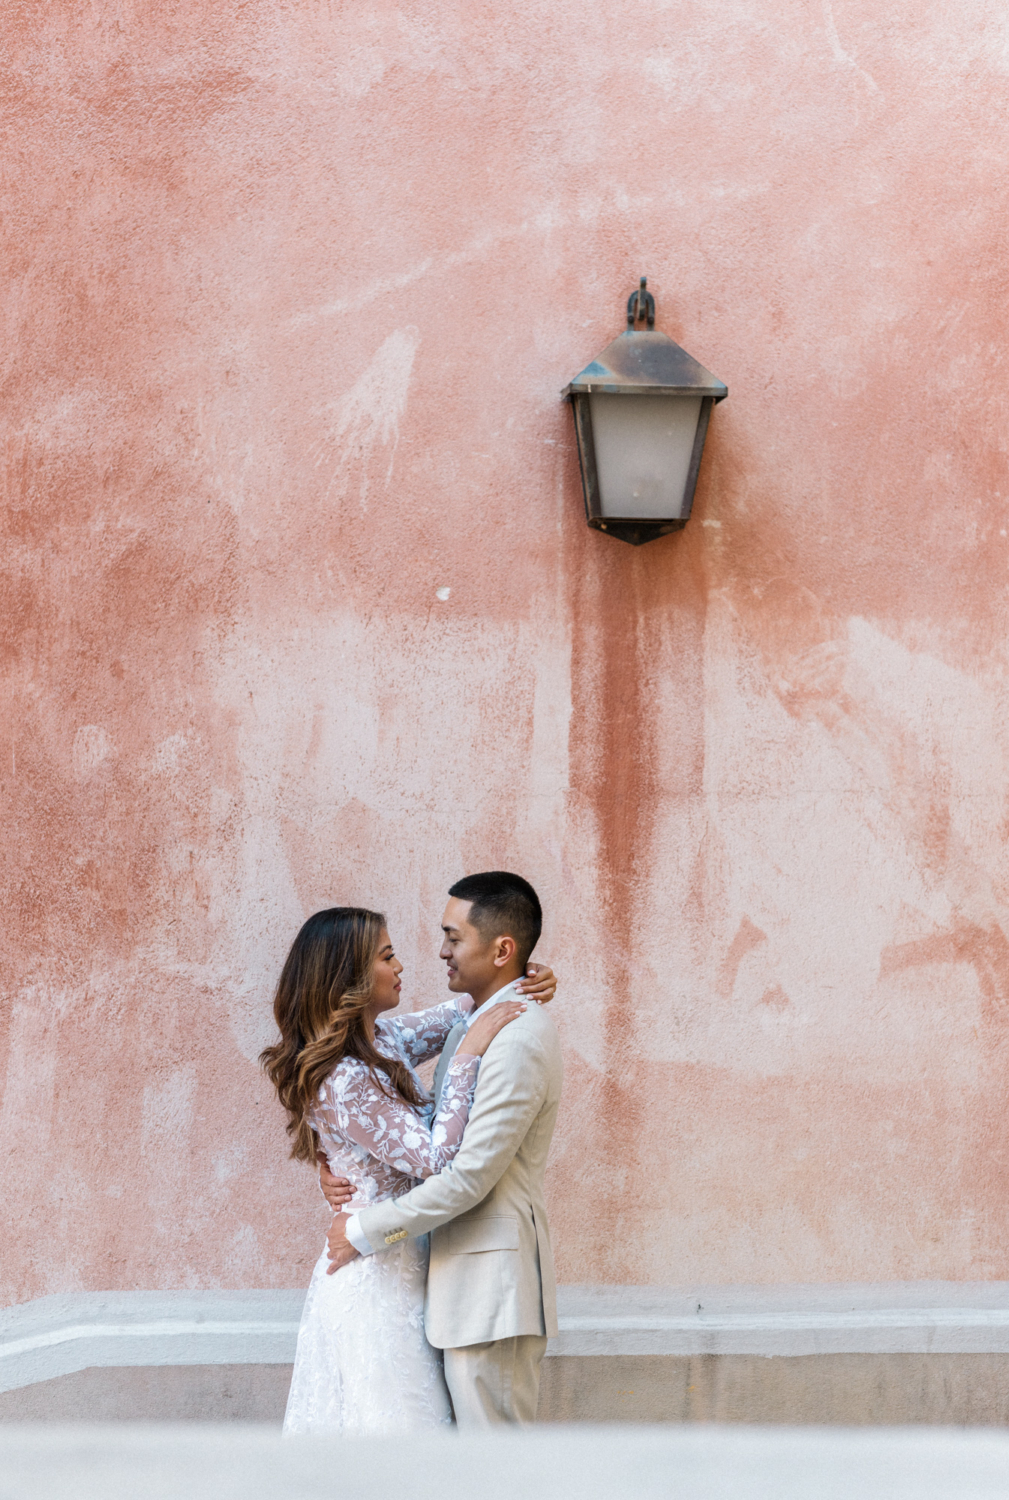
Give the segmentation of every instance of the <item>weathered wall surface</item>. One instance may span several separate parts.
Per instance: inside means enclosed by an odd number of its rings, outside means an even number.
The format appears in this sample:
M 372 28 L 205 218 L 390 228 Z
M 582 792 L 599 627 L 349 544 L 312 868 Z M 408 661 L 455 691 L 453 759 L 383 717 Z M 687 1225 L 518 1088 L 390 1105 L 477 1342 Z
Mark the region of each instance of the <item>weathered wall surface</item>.
M 1006 854 L 1008 536 L 1004 146 L 1009 20 L 996 0 L 803 0 L 408 3 L 267 0 L 8 4 L 3 14 L 1 734 L 4 899 L 0 1135 L 4 1213 L 0 1293 L 7 1302 L 73 1288 L 296 1285 L 306 1280 L 324 1221 L 307 1172 L 286 1163 L 281 1119 L 256 1069 L 279 960 L 304 915 L 337 899 L 385 906 L 416 999 L 442 995 L 435 931 L 446 885 L 465 870 L 506 864 L 530 875 L 550 908 L 544 952 L 560 968 L 569 1093 L 551 1179 L 560 1270 L 564 1281 L 759 1281 L 1009 1277 L 1009 865 Z M 621 326 L 623 298 L 646 271 L 663 327 L 730 385 L 713 421 L 694 518 L 683 534 L 635 550 L 585 529 L 564 384 Z

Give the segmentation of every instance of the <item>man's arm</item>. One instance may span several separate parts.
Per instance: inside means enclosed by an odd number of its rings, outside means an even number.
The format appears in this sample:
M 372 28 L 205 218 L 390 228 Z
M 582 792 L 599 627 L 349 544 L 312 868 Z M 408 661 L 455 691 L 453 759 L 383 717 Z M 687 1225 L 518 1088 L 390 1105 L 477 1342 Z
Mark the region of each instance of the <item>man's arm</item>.
M 349 1219 L 337 1215 L 330 1227 L 330 1274 L 356 1257 L 416 1235 L 425 1235 L 482 1202 L 505 1173 L 542 1106 L 548 1086 L 546 1054 L 537 1039 L 518 1028 L 505 1028 L 487 1051 L 459 1155 L 441 1172 L 399 1198 L 378 1203 Z
M 538 1039 L 517 1027 L 504 1030 L 494 1041 L 483 1060 L 469 1121 L 457 1157 L 443 1170 L 403 1196 L 368 1207 L 357 1215 L 358 1227 L 373 1248 L 379 1249 L 401 1237 L 425 1234 L 460 1215 L 486 1198 L 509 1166 L 544 1101 L 548 1087 L 547 1057 Z

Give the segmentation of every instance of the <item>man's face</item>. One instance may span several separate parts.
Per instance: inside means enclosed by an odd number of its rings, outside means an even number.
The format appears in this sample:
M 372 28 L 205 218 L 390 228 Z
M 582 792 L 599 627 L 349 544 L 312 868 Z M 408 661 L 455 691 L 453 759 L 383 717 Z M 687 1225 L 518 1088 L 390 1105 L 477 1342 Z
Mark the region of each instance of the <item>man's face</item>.
M 447 961 L 450 992 L 471 994 L 480 991 L 496 978 L 500 965 L 500 939 L 485 939 L 468 918 L 472 903 L 455 897 L 450 897 L 442 919 L 443 941 L 439 956 Z

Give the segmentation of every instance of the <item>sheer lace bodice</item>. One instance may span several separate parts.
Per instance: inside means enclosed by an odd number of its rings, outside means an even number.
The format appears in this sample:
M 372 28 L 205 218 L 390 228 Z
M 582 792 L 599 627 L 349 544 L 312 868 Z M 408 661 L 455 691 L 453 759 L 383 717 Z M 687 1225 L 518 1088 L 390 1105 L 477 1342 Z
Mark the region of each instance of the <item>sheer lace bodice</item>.
M 350 1215 L 366 1205 L 406 1193 L 416 1182 L 440 1171 L 458 1152 L 475 1088 L 480 1059 L 469 1055 L 453 1057 L 446 1074 L 437 1113 L 415 1070 L 418 1066 L 439 1053 L 452 1027 L 470 1013 L 453 1000 L 418 1014 L 378 1019 L 375 1036 L 376 1047 L 389 1057 L 397 1057 L 408 1066 L 424 1103 L 416 1110 L 396 1095 L 390 1096 L 365 1065 L 356 1058 L 344 1058 L 324 1082 L 311 1121 L 333 1173 L 350 1179 L 356 1195 L 345 1211 Z

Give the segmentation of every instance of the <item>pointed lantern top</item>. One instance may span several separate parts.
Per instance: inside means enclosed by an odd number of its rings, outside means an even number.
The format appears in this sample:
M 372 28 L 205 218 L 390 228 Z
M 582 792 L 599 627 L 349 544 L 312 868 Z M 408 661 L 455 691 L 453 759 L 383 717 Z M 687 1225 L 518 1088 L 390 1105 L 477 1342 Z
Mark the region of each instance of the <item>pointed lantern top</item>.
M 565 396 L 592 392 L 648 394 L 687 394 L 711 398 L 718 403 L 728 395 L 727 386 L 661 331 L 628 331 L 618 336 L 570 382 L 563 392 Z
M 665 334 L 654 331 L 654 298 L 646 290 L 646 278 L 642 277 L 639 289 L 628 299 L 627 330 L 612 341 L 564 390 L 563 396 L 586 393 L 682 394 L 708 397 L 717 402 L 728 396 L 727 386 Z M 635 326 L 639 318 L 647 322 L 647 328 L 639 331 Z

